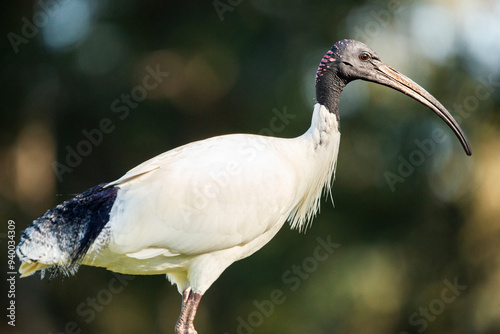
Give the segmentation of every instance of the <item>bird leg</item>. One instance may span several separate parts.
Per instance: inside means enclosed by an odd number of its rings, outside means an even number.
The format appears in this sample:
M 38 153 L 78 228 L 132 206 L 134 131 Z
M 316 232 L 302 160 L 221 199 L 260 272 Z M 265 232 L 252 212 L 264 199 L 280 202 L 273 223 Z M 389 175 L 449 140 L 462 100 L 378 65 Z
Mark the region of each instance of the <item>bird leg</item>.
M 191 291 L 191 287 L 186 288 L 183 292 L 182 297 L 182 301 L 181 310 L 182 312 L 182 309 L 187 302 L 188 299 Z
M 175 328 L 176 334 L 197 334 L 197 331 L 195 330 L 193 322 L 196 314 L 197 309 L 201 299 L 202 295 L 194 292 L 189 287 L 182 293 L 182 301 L 181 312 L 176 324 Z

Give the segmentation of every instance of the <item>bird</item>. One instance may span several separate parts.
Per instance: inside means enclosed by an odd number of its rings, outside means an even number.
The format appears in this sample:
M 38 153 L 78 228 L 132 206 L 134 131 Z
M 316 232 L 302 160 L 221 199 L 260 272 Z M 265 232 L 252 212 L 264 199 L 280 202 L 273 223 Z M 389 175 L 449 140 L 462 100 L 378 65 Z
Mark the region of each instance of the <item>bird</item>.
M 102 267 L 115 272 L 134 275 L 149 275 L 164 274 L 171 283 L 176 285 L 182 300 L 180 315 L 175 325 L 176 334 L 196 334 L 194 320 L 201 298 L 209 288 L 232 263 L 250 256 L 270 241 L 286 222 L 294 229 L 302 231 L 308 228 L 319 209 L 321 198 L 329 194 L 334 180 L 340 141 L 340 122 L 338 105 L 341 93 L 348 83 L 359 79 L 390 87 L 411 97 L 430 109 L 446 123 L 456 135 L 468 156 L 472 154 L 470 144 L 461 128 L 442 104 L 423 88 L 407 77 L 383 62 L 375 52 L 362 42 L 346 39 L 335 43 L 321 60 L 315 76 L 316 97 L 310 126 L 305 133 L 295 138 L 282 138 L 250 134 L 228 134 L 190 143 L 168 151 L 142 163 L 113 182 L 99 184 L 51 209 L 37 219 L 23 232 L 16 250 L 21 263 L 19 270 L 23 278 L 41 270 L 42 278 L 46 270 L 53 276 L 59 274 L 74 275 L 80 265 Z

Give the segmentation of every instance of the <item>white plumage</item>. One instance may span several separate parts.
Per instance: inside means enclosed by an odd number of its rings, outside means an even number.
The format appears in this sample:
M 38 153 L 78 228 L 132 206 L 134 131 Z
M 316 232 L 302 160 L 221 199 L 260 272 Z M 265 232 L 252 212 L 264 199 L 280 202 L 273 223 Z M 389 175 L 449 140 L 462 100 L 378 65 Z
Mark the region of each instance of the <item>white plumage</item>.
M 118 262 L 108 263 L 98 255 L 94 263 L 119 272 L 156 274 L 167 273 L 170 280 L 177 284 L 181 292 L 190 285 L 196 293 L 203 294 L 228 265 L 252 254 L 268 242 L 289 218 L 293 227 L 303 228 L 317 209 L 323 186 L 329 186 L 337 155 L 340 136 L 335 116 L 317 103 L 311 128 L 302 137 L 287 139 L 239 134 L 216 137 L 186 145 L 163 154 L 138 166 L 110 185 L 117 185 L 120 189 L 115 204 L 111 210 L 109 252 L 126 256 Z M 137 221 L 147 223 L 148 229 Z M 297 161 L 305 162 L 298 166 Z

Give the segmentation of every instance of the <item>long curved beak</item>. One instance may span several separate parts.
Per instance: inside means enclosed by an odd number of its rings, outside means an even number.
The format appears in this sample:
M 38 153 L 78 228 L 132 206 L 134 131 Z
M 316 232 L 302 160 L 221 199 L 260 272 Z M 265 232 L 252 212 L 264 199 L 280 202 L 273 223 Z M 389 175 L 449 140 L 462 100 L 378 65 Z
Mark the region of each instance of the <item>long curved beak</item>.
M 445 121 L 448 126 L 452 129 L 460 141 L 467 155 L 472 155 L 470 145 L 464 133 L 455 120 L 442 104 L 424 89 L 420 86 L 404 75 L 387 65 L 382 64 L 376 68 L 377 74 L 371 81 L 387 86 L 399 91 L 411 97 L 420 102 L 435 112 L 439 117 Z

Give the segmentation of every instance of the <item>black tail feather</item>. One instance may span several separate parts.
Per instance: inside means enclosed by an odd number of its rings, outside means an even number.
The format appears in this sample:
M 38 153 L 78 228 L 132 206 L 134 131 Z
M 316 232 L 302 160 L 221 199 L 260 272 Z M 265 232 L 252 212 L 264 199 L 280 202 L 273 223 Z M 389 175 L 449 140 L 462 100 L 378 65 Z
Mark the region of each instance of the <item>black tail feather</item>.
M 103 188 L 107 184 L 102 184 L 90 189 L 74 198 L 74 202 L 72 209 L 74 214 L 83 219 L 80 223 L 80 231 L 79 235 L 82 235 L 78 243 L 78 247 L 71 256 L 71 263 L 74 264 L 83 259 L 90 247 L 102 231 L 109 220 L 110 216 L 110 212 L 117 195 L 118 187 Z
M 24 231 L 17 252 L 29 260 L 50 264 L 53 260 L 55 266 L 54 270 L 51 270 L 51 277 L 59 273 L 68 274 L 75 273 L 79 264 L 83 259 L 92 245 L 104 229 L 110 218 L 110 212 L 117 195 L 119 188 L 115 186 L 107 187 L 105 183 L 92 188 L 49 210 L 42 216 L 33 221 L 32 225 Z M 66 259 L 65 263 L 61 263 L 62 258 Z

